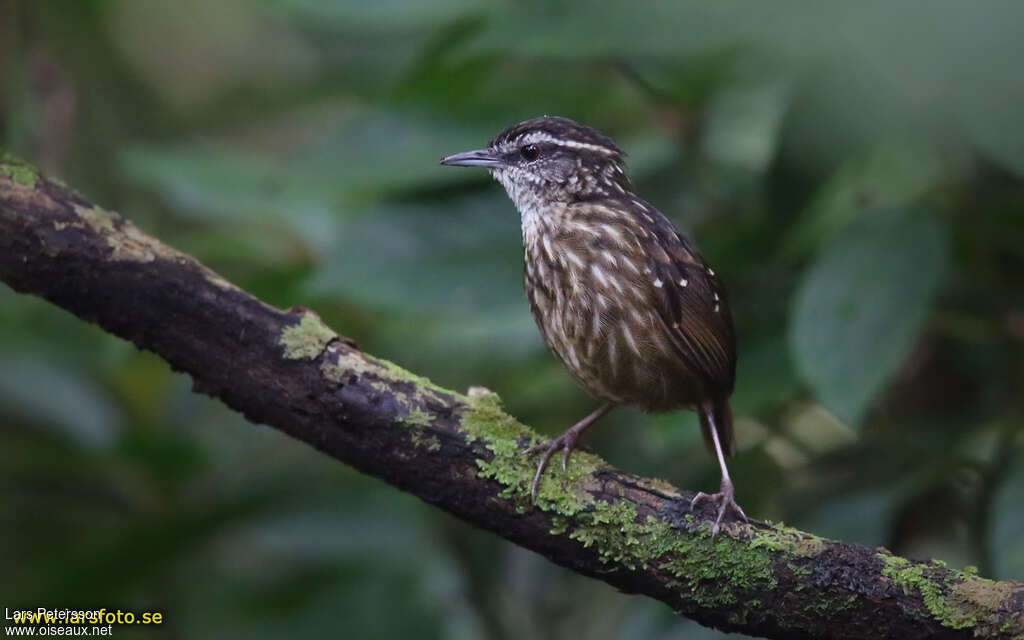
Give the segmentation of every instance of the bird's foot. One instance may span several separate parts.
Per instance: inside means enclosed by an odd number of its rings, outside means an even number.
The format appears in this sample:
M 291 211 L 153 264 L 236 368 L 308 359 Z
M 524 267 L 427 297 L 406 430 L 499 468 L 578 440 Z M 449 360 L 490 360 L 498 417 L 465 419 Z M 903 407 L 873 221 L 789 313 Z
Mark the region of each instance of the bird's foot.
M 531 455 L 538 452 L 544 452 L 541 459 L 531 485 L 531 500 L 535 503 L 540 478 L 552 455 L 559 449 L 563 449 L 562 466 L 564 472 L 567 468 L 568 458 L 577 440 L 582 433 L 597 420 L 613 408 L 613 404 L 607 403 L 598 408 L 571 427 L 561 436 L 547 442 L 531 447 L 525 451 L 523 455 Z
M 552 455 L 559 449 L 563 449 L 562 464 L 563 471 L 567 470 L 567 461 L 580 432 L 571 428 L 559 437 L 529 448 L 523 454 L 528 456 L 539 452 L 543 452 L 531 485 L 531 500 L 536 503 L 537 492 L 540 478 Z
M 731 509 L 737 513 L 745 521 L 749 520 L 743 510 L 734 499 L 734 488 L 730 480 L 723 479 L 718 493 L 712 494 L 707 494 L 703 492 L 699 492 L 695 495 L 690 504 L 691 510 L 702 501 L 706 500 L 719 505 L 717 516 L 712 529 L 712 539 L 720 531 L 720 524 L 726 511 Z

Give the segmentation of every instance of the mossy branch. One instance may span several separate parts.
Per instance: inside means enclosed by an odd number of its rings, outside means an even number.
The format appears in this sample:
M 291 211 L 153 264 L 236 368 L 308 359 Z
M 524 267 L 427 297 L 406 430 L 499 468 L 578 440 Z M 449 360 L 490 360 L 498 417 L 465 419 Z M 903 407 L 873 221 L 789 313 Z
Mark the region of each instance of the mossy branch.
M 530 503 L 529 488 L 534 462 L 520 453 L 539 436 L 504 412 L 497 397 L 486 391 L 464 394 L 444 389 L 389 362 L 365 354 L 306 309 L 279 310 L 252 297 L 191 258 L 146 235 L 117 214 L 105 210 L 11 156 L 0 156 L 0 278 L 15 290 L 40 296 L 166 360 L 174 369 L 191 374 L 196 390 L 218 398 L 254 422 L 268 424 L 346 463 L 577 572 L 662 601 L 681 614 L 716 628 L 772 638 L 1024 638 L 1024 584 L 996 582 L 934 562 L 913 562 L 885 551 L 824 539 L 787 527 L 758 522 L 728 524 L 716 538 L 710 538 L 710 507 L 690 512 L 690 494 L 658 481 L 627 475 L 588 453 L 575 453 L 567 474 L 554 466 L 541 483 L 537 506 Z

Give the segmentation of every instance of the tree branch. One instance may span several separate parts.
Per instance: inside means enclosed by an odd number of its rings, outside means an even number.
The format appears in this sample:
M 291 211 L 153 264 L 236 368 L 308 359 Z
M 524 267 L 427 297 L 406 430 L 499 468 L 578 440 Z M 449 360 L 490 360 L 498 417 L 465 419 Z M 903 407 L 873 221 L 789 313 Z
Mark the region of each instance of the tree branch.
M 1012 581 L 995 582 L 933 562 L 914 562 L 877 549 L 823 539 L 788 527 L 758 522 L 728 524 L 713 541 L 710 536 L 711 506 L 690 512 L 690 492 L 614 469 L 594 455 L 577 451 L 567 473 L 554 466 L 541 483 L 537 507 L 531 504 L 528 489 L 535 463 L 520 454 L 538 436 L 502 411 L 498 397 L 486 391 L 465 395 L 444 389 L 389 362 L 365 354 L 306 309 L 278 310 L 247 294 L 196 261 L 138 230 L 135 226 L 10 156 L 0 156 L 0 278 L 15 290 L 40 296 L 80 317 L 159 355 L 177 370 L 192 375 L 195 390 L 218 398 L 253 422 L 268 424 L 358 469 L 577 572 L 662 601 L 681 614 L 716 628 L 773 638 L 1024 638 L 1024 585 Z

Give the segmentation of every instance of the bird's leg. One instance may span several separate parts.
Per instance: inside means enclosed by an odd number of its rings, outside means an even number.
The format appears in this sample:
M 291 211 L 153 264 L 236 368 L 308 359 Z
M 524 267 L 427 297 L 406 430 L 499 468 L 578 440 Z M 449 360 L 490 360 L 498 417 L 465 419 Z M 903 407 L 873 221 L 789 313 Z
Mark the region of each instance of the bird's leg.
M 714 494 L 707 494 L 699 491 L 691 501 L 691 510 L 701 501 L 706 499 L 719 505 L 718 513 L 712 529 L 712 539 L 720 529 L 720 524 L 727 509 L 735 510 L 746 522 L 747 517 L 742 509 L 736 502 L 734 498 L 734 487 L 728 472 L 716 427 L 712 426 L 710 430 L 715 448 L 722 475 L 720 491 Z
M 537 468 L 531 487 L 531 498 L 535 503 L 539 481 L 543 472 L 554 452 L 561 448 L 563 450 L 562 467 L 564 472 L 567 467 L 567 461 L 570 453 L 574 447 L 576 441 L 583 432 L 597 420 L 608 412 L 614 405 L 609 403 L 601 406 L 568 429 L 559 437 L 538 445 L 531 447 L 525 451 L 523 455 L 531 455 L 543 450 L 543 454 Z

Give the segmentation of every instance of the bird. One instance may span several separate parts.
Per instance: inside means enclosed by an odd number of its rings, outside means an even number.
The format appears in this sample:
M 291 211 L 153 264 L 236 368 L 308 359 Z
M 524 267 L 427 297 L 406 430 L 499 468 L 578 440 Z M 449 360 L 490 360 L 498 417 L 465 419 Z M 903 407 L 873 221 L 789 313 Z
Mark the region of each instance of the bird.
M 633 405 L 652 413 L 688 409 L 698 414 L 705 445 L 720 465 L 721 481 L 718 493 L 698 492 L 691 501 L 691 510 L 704 500 L 719 506 L 711 535 L 717 534 L 726 511 L 733 510 L 746 521 L 746 515 L 735 499 L 735 491 L 725 460 L 737 452 L 729 398 L 735 386 L 736 340 L 730 309 L 721 279 L 696 248 L 661 211 L 636 194 L 626 171 L 625 154 L 609 137 L 595 129 L 564 117 L 540 116 L 506 128 L 484 148 L 442 157 L 442 165 L 486 168 L 504 188 L 520 214 L 524 255 L 524 285 L 531 311 L 544 341 L 578 384 L 602 404 L 559 437 L 527 449 L 526 455 L 541 455 L 531 486 L 531 499 L 536 504 L 538 485 L 551 456 L 561 449 L 563 471 L 580 435 L 617 405 Z

